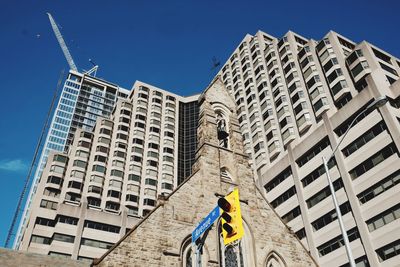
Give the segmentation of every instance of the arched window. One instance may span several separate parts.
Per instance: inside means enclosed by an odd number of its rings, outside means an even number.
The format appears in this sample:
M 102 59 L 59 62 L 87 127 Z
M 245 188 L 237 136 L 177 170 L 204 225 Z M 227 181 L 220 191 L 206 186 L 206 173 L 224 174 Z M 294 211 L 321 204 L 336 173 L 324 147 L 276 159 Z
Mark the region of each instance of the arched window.
M 266 263 L 265 267 L 286 267 L 286 265 L 283 261 L 281 257 L 275 252 L 271 252 L 267 257 Z
M 194 262 L 194 257 L 192 251 L 191 241 L 190 238 L 187 238 L 183 243 L 181 251 L 182 266 L 185 267 L 192 267 Z
M 231 175 L 227 168 L 226 167 L 222 167 L 220 170 L 220 174 L 221 178 L 223 178 L 229 180 L 233 180 Z
M 242 242 L 241 240 L 225 246 L 223 240 L 222 233 L 221 224 L 219 224 L 218 229 L 219 240 L 220 260 L 220 266 L 223 267 L 244 267 L 244 256 L 243 247 L 241 243 Z
M 229 148 L 229 133 L 227 116 L 225 115 L 223 111 L 219 110 L 217 110 L 215 111 L 216 115 L 217 131 L 219 143 L 220 146 L 225 148 Z

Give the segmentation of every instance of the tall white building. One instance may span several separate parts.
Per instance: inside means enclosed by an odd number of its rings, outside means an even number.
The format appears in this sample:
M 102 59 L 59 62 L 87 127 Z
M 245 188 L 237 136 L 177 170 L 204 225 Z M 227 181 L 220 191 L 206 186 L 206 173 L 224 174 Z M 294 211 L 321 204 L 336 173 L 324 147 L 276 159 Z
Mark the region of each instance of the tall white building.
M 358 266 L 397 266 L 400 260 L 400 197 L 397 193 L 400 188 L 400 162 L 399 158 L 400 138 L 400 85 L 399 79 L 400 60 L 365 41 L 357 44 L 334 32 L 330 32 L 320 41 L 310 40 L 290 31 L 280 39 L 258 31 L 255 36 L 247 35 L 224 65 L 219 74 L 237 104 L 237 111 L 247 153 L 250 155 L 255 177 L 260 187 L 264 187 L 265 196 L 282 219 L 287 223 L 322 266 L 346 266 L 347 259 L 321 157 L 329 157 L 354 118 L 364 110 L 367 105 L 380 96 L 387 96 L 390 102 L 377 110 L 370 110 L 359 116 L 341 144 L 333 160 L 329 162 L 330 171 L 351 244 L 352 250 Z
M 196 149 L 196 133 L 198 117 L 198 96 L 182 97 L 140 82 L 136 82 L 127 100 L 118 101 L 109 118 L 98 118 L 93 131 L 78 129 L 70 146 L 68 152 L 50 152 L 49 157 L 38 186 L 27 226 L 20 244 L 19 249 L 52 255 L 62 255 L 76 259 L 92 259 L 100 256 L 118 240 L 143 217 L 147 215 L 156 204 L 158 198 L 166 196 L 186 177 L 190 175 Z
M 249 156 L 256 183 L 264 190 L 265 197 L 281 218 L 293 231 L 321 266 L 347 266 L 348 262 L 322 162 L 322 156 L 329 157 L 356 117 L 329 166 L 351 247 L 358 266 L 396 266 L 400 260 L 400 197 L 397 193 L 400 181 L 400 84 L 399 80 L 400 60 L 366 42 L 356 43 L 334 32 L 330 32 L 320 41 L 310 40 L 292 32 L 279 39 L 258 31 L 253 37 L 247 34 L 218 74 L 234 101 L 246 152 Z M 109 119 L 98 119 L 93 132 L 78 129 L 68 153 L 51 153 L 41 178 L 27 227 L 20 248 L 40 253 L 57 254 L 83 259 L 98 257 L 117 241 L 156 205 L 157 200 L 168 194 L 190 175 L 196 149 L 196 132 L 198 117 L 198 96 L 182 97 L 137 81 L 128 99 L 118 102 Z M 382 107 L 364 112 L 366 106 L 382 95 L 390 100 Z
M 91 130 L 95 123 L 97 117 L 109 117 L 117 100 L 127 98 L 129 91 L 114 84 L 86 74 L 70 70 L 66 79 L 51 121 L 41 153 L 35 169 L 29 194 L 26 201 L 25 206 L 14 242 L 14 248 L 18 248 L 31 210 L 32 201 L 37 189 L 38 182 L 42 173 L 50 151 L 67 151 L 71 143 L 77 128 Z

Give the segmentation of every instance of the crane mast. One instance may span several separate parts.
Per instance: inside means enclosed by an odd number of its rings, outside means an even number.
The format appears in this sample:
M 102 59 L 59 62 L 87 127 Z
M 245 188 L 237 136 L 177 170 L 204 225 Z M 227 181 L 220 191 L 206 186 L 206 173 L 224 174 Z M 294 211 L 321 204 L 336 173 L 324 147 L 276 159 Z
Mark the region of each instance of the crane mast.
M 69 51 L 58 27 L 51 14 L 49 13 L 47 13 L 48 16 L 53 30 L 57 39 L 64 54 L 64 55 L 66 58 L 70 68 L 71 69 L 75 71 L 79 71 L 78 70 Z

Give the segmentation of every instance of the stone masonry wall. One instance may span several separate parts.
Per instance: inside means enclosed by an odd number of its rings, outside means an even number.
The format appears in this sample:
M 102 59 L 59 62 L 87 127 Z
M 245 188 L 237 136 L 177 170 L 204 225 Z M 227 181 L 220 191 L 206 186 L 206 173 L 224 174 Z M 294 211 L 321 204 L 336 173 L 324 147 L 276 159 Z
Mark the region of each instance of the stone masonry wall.
M 57 256 L 51 256 L 40 254 L 33 253 L 22 251 L 18 251 L 0 248 L 0 266 L 3 267 L 54 267 L 58 266 L 79 267 L 89 267 L 90 263 L 82 261 L 74 260 Z

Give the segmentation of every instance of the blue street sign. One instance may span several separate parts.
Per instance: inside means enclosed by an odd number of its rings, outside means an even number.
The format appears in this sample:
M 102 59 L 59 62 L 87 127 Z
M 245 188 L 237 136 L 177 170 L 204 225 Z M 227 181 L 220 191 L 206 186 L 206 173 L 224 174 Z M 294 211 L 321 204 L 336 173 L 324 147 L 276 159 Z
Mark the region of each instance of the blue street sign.
M 202 234 L 219 218 L 220 212 L 220 208 L 217 206 L 209 213 L 205 219 L 201 222 L 200 223 L 192 233 L 192 243 L 196 241 L 200 236 Z

